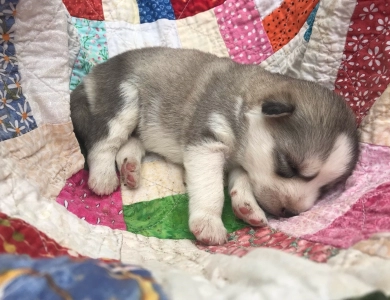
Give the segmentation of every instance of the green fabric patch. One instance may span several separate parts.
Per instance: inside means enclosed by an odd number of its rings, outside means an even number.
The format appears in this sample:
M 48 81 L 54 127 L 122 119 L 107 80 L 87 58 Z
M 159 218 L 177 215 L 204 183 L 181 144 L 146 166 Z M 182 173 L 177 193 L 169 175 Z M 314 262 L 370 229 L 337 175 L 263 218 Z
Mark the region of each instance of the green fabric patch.
M 150 237 L 155 237 L 165 239 L 190 239 L 195 240 L 194 236 L 190 231 L 188 223 L 189 217 L 189 198 L 187 194 L 179 194 L 157 199 L 150 201 L 142 202 L 123 206 L 123 212 L 124 218 L 128 231 Z M 222 220 L 228 232 L 232 232 L 248 226 L 248 225 L 236 217 L 233 212 L 229 194 L 225 189 L 225 201 L 222 216 Z

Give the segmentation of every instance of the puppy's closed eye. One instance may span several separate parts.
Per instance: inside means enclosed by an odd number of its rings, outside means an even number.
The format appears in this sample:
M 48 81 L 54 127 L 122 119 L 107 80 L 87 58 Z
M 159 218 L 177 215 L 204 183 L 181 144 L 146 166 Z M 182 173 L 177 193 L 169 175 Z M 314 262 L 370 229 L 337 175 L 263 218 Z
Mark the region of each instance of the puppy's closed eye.
M 299 175 L 299 171 L 297 167 L 287 156 L 282 153 L 277 151 L 275 155 L 276 156 L 275 163 L 276 161 L 276 166 L 275 173 L 281 177 L 286 178 L 291 178 L 295 177 Z
M 305 175 L 303 175 L 297 164 L 293 162 L 293 160 L 286 155 L 280 152 L 276 152 L 276 166 L 275 173 L 281 177 L 284 178 L 294 178 L 296 177 L 300 179 L 308 182 L 314 179 L 318 174 L 318 173 L 309 176 Z

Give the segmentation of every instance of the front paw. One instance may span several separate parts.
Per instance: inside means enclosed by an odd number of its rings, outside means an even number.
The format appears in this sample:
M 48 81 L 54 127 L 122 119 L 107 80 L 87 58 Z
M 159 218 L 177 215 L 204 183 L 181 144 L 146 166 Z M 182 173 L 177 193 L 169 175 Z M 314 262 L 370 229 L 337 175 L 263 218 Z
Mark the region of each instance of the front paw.
M 191 231 L 195 236 L 197 240 L 207 245 L 221 245 L 227 242 L 227 232 L 220 217 L 207 214 L 197 214 L 197 215 L 190 217 L 189 225 Z
M 263 227 L 267 225 L 268 223 L 266 216 L 264 212 L 258 205 L 256 201 L 252 195 L 249 195 L 240 191 L 234 190 L 230 193 L 231 197 L 233 210 L 236 216 L 252 226 Z
M 88 181 L 88 185 L 91 190 L 98 195 L 108 195 L 114 192 L 117 188 L 119 184 L 119 180 L 115 172 L 107 172 L 107 170 L 104 172 L 90 172 L 89 178 Z

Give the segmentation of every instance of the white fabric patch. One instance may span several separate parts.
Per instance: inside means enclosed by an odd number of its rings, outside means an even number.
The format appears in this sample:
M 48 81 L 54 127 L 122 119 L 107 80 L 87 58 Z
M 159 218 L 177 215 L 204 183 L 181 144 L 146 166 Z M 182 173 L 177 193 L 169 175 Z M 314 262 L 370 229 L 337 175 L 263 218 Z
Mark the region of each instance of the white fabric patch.
M 72 17 L 68 14 L 67 13 L 68 31 L 68 39 L 69 59 L 69 76 L 71 75 L 74 64 L 81 47 L 80 46 L 80 42 L 79 37 L 77 31 L 72 22 Z
M 214 54 L 220 57 L 228 57 L 229 55 L 224 41 L 219 30 L 214 10 L 209 10 L 190 17 L 180 19 L 176 21 L 179 37 L 183 48 L 195 49 Z
M 308 26 L 306 22 L 297 35 L 297 36 L 281 49 L 261 64 L 265 68 L 270 71 L 285 74 L 289 76 L 312 81 L 319 83 L 328 88 L 333 90 L 338 71 L 339 66 L 341 62 L 350 20 L 356 4 L 356 0 L 322 0 L 317 12 L 310 40 L 306 42 L 303 37 Z
M 123 21 L 115 22 L 106 22 L 106 30 L 109 55 L 111 57 L 132 49 L 137 49 L 145 47 L 149 47 L 162 46 L 174 48 L 181 48 L 180 41 L 178 35 L 175 21 L 162 19 L 152 23 L 136 24 L 130 24 Z
M 173 164 L 162 159 L 142 163 L 141 170 L 141 179 L 140 186 L 136 189 L 130 189 L 121 183 L 122 200 L 124 205 L 130 205 L 139 202 L 148 201 L 173 195 L 186 193 L 186 189 L 183 182 L 183 168 L 175 164 Z
M 271 13 L 282 4 L 283 0 L 254 0 L 256 7 L 258 10 L 262 20 Z
M 23 93 L 31 106 L 33 115 L 37 123 L 38 127 L 44 123 L 55 124 L 64 123 L 70 121 L 69 97 L 69 57 L 66 10 L 61 0 L 41 0 L 38 7 L 34 0 L 19 1 L 17 8 L 16 27 L 15 45 L 21 77 L 21 84 L 23 89 Z
M 138 5 L 136 0 L 102 0 L 105 21 L 125 21 L 132 24 L 140 24 L 139 10 Z

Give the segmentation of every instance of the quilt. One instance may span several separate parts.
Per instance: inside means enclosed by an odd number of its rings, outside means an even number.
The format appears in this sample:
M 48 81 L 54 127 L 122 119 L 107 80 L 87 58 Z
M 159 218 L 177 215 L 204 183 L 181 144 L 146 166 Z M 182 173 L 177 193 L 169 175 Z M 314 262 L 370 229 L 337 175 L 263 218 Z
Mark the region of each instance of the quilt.
M 85 291 L 98 281 L 122 289 L 124 279 L 130 281 L 127 290 L 106 290 L 107 294 L 120 299 L 160 299 L 285 299 L 349 299 L 363 297 L 385 297 L 390 295 L 390 5 L 386 0 L 139 0 L 0 0 L 0 253 L 0 267 L 0 291 L 4 298 L 24 299 L 17 287 L 31 283 L 32 291 L 67 299 L 83 297 Z M 69 94 L 96 65 L 127 50 L 151 46 L 198 49 L 245 64 L 256 64 L 270 71 L 317 82 L 335 91 L 343 97 L 355 114 L 361 137 L 361 153 L 357 167 L 345 185 L 331 191 L 309 211 L 289 219 L 271 219 L 267 228 L 250 227 L 237 218 L 232 211 L 228 193 L 225 198 L 223 221 L 229 232 L 228 243 L 220 246 L 206 246 L 196 242 L 188 227 L 188 198 L 183 181 L 183 169 L 152 154 L 147 155 L 142 164 L 140 188 L 132 191 L 122 184 L 111 196 L 98 197 L 87 188 L 88 167 L 74 134 L 69 112 Z M 87 274 L 97 268 L 104 269 L 100 279 Z M 92 280 L 74 283 L 79 271 Z M 125 269 L 127 275 L 112 276 L 112 268 Z M 68 272 L 68 280 L 58 276 L 59 272 Z M 128 291 L 128 298 L 119 295 Z

